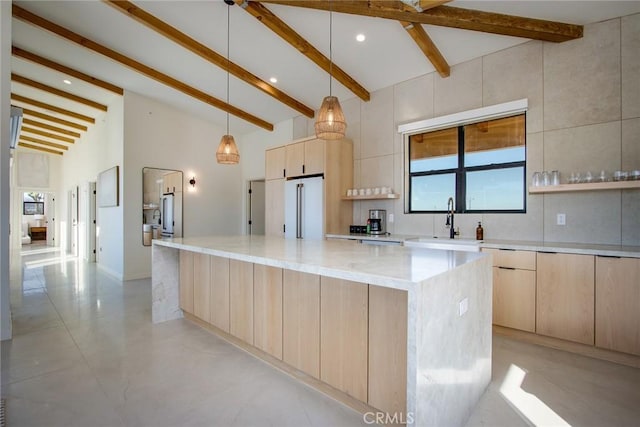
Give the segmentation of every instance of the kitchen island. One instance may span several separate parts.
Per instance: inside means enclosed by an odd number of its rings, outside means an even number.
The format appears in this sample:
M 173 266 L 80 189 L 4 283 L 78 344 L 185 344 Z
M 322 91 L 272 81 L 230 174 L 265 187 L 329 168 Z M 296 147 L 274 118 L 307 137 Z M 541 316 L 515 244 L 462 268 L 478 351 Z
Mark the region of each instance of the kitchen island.
M 421 426 L 463 425 L 490 381 L 491 365 L 492 264 L 490 257 L 480 253 L 419 249 L 391 246 L 354 245 L 350 242 L 289 240 L 259 236 L 230 236 L 153 240 L 152 310 L 154 323 L 184 317 L 212 326 L 211 330 L 257 350 L 251 353 L 268 361 L 275 360 L 291 368 L 296 378 L 312 377 L 338 391 L 333 397 L 362 401 L 361 412 L 373 411 L 385 420 Z

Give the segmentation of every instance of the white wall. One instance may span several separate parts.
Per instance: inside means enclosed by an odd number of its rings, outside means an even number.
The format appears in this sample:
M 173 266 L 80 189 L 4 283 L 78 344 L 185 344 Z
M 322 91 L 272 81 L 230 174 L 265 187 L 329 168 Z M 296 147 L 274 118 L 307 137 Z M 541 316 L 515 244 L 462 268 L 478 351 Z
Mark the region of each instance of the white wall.
M 241 217 L 243 198 L 242 170 L 240 165 L 220 165 L 216 163 L 215 153 L 221 137 L 225 133 L 223 129 L 167 105 L 131 92 L 126 92 L 124 98 L 125 123 L 124 128 L 124 207 L 124 235 L 125 279 L 149 277 L 151 273 L 151 248 L 142 245 L 142 206 L 143 202 L 142 167 L 183 170 L 183 228 L 185 237 L 212 235 L 227 235 L 240 234 L 243 230 Z M 197 177 L 195 191 L 188 191 L 188 180 L 193 176 Z M 249 157 L 241 150 L 241 164 Z
M 342 102 L 348 126 L 346 135 L 354 141 L 354 183 L 356 187 L 391 186 L 403 196 L 397 201 L 354 201 L 354 224 L 364 224 L 370 208 L 379 208 L 395 214 L 395 223 L 388 226 L 391 233 L 446 235 L 444 214 L 404 214 L 404 143 L 396 128 L 400 124 L 528 97 L 527 128 L 527 172 L 529 180 L 534 171 L 559 170 L 565 177 L 573 171 L 627 170 L 640 169 L 640 152 L 638 141 L 640 127 L 640 14 L 585 26 L 583 39 L 560 43 L 532 41 L 453 66 L 450 77 L 444 79 L 434 72 L 372 93 L 370 102 L 361 102 L 357 97 Z M 527 214 L 460 214 L 455 217 L 463 237 L 473 237 L 478 220 L 483 222 L 485 238 L 634 245 L 640 245 L 640 190 L 608 191 L 527 195 Z M 295 138 L 313 134 L 313 120 L 299 117 L 294 120 Z M 557 213 L 566 213 L 566 226 L 558 226 L 555 221 Z
M 0 340 L 10 339 L 12 335 L 9 290 L 9 267 L 10 249 L 9 238 L 10 204 L 9 163 L 10 153 L 8 141 L 9 137 L 10 103 L 11 44 L 11 2 L 0 1 Z
M 124 274 L 123 249 L 123 182 L 123 98 L 117 98 L 108 107 L 108 112 L 96 119 L 96 124 L 92 126 L 88 130 L 63 157 L 61 176 L 56 203 L 58 213 L 57 220 L 59 228 L 58 235 L 61 243 L 66 241 L 66 233 L 69 229 L 68 218 L 69 208 L 68 191 L 75 186 L 80 187 L 89 182 L 95 182 L 99 173 L 114 166 L 119 166 L 120 184 L 119 207 L 98 208 L 97 215 L 98 236 L 97 245 L 97 262 L 98 266 L 118 278 L 122 278 Z M 83 200 L 78 201 L 84 205 Z

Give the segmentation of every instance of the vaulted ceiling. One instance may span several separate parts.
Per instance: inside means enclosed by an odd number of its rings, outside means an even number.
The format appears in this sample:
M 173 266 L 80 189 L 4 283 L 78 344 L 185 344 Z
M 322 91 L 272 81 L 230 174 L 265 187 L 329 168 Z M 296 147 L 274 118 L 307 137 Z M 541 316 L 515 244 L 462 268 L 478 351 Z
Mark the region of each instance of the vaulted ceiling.
M 225 127 L 227 110 L 231 115 L 231 132 L 237 135 L 261 129 L 271 130 L 274 124 L 299 115 L 311 117 L 329 91 L 329 67 L 333 76 L 332 92 L 342 100 L 357 97 L 366 102 L 373 91 L 434 71 L 446 79 L 453 65 L 533 39 L 558 42 L 580 38 L 585 24 L 640 12 L 640 1 L 536 1 L 320 0 L 269 0 L 259 1 L 235 0 L 236 5 L 228 6 L 221 0 L 202 1 L 14 1 L 12 29 L 12 103 L 26 109 L 22 146 L 63 152 L 103 114 L 108 105 L 126 89 L 158 100 Z M 230 60 L 229 103 L 227 99 L 227 52 Z M 330 64 L 330 16 L 332 9 L 331 58 Z M 364 42 L 355 41 L 358 33 L 366 37 Z M 227 10 L 230 23 L 227 39 Z

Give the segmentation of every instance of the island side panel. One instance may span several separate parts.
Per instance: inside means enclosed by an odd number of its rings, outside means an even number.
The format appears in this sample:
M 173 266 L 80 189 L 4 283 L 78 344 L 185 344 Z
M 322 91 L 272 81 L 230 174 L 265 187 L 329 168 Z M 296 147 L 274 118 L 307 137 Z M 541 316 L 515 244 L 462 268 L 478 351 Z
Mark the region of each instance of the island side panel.
M 183 317 L 182 311 L 179 307 L 179 250 L 172 248 L 153 244 L 152 249 L 152 323 L 158 323 Z
M 417 364 L 415 422 L 416 426 L 463 426 L 491 380 L 492 332 L 492 266 L 490 257 L 484 257 L 473 262 L 461 266 L 449 272 L 423 282 L 418 288 L 417 298 L 416 357 Z M 460 316 L 460 301 L 468 300 L 468 310 Z

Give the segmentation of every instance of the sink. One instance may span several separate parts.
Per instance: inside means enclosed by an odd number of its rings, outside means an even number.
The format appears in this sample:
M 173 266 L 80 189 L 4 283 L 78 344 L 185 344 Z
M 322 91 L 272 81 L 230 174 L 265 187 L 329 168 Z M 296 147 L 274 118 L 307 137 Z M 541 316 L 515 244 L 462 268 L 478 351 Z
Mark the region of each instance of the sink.
M 417 237 L 404 240 L 404 246 L 422 248 L 466 251 L 479 252 L 480 250 L 480 245 L 481 241 L 470 239 L 453 239 L 433 237 Z

